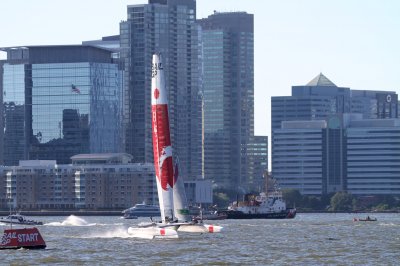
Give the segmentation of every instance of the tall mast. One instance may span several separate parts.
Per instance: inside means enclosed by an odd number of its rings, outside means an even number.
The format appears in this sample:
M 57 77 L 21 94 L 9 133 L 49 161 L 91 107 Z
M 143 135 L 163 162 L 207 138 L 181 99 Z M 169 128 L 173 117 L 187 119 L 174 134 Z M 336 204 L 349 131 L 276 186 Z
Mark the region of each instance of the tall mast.
M 170 137 L 170 132 L 168 110 L 168 97 L 165 85 L 164 71 L 164 67 L 161 60 L 161 55 L 154 53 L 152 63 L 152 85 L 151 89 L 152 117 L 152 133 L 153 143 L 154 163 L 157 182 L 157 186 L 161 215 L 162 220 L 164 223 L 174 220 L 173 205 L 173 195 L 174 179 L 172 153 L 172 147 Z

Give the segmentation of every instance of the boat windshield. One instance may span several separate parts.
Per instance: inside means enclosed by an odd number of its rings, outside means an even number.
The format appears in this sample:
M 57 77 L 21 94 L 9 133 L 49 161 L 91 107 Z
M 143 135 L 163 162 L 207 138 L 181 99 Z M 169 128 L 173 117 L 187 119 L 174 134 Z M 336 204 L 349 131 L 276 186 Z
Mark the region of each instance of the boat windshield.
M 6 217 L 6 219 L 10 219 L 21 220 L 19 221 L 24 220 L 23 216 L 19 215 L 18 215 L 10 215 Z

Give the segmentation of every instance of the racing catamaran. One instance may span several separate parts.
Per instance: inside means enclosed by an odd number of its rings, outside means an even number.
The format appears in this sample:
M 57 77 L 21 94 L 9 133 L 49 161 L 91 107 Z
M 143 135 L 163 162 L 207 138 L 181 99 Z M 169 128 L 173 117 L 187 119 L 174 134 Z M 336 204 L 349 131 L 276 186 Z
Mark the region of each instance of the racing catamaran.
M 168 97 L 165 85 L 164 72 L 160 54 L 154 54 L 152 61 L 152 84 L 151 88 L 152 120 L 152 135 L 153 143 L 154 163 L 161 216 L 161 222 L 142 223 L 135 227 L 128 227 L 128 233 L 135 237 L 152 239 L 155 238 L 178 238 L 178 231 L 196 233 L 203 233 L 208 232 L 213 233 L 222 231 L 222 227 L 213 225 L 203 224 L 202 221 L 191 221 L 190 218 L 185 195 L 183 181 L 178 174 L 178 167 L 173 168 L 173 155 L 170 134 L 168 111 Z

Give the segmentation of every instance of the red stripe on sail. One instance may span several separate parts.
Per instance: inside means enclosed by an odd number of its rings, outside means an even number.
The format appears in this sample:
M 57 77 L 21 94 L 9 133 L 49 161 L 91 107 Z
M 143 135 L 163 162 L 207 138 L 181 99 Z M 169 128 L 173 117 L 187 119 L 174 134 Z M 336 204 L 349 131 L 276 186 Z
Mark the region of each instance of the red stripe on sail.
M 156 175 L 160 182 L 163 190 L 167 190 L 167 185 L 170 185 L 171 189 L 174 185 L 174 179 L 173 170 L 172 153 L 169 124 L 168 110 L 168 106 L 165 104 L 161 104 L 157 105 L 152 105 L 152 129 L 153 144 L 154 160 Z

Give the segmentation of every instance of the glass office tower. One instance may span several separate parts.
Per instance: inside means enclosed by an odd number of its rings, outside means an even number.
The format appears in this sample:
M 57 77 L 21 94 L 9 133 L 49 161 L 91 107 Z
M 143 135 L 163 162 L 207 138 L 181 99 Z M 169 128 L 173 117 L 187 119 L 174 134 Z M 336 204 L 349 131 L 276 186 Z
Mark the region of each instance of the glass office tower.
M 112 62 L 110 51 L 94 47 L 80 46 L 34 46 L 30 47 L 7 48 L 7 60 L 2 62 L 3 74 L 3 82 L 1 88 L 3 92 L 3 116 L 4 138 L 3 157 L 5 165 L 18 165 L 18 161 L 25 159 L 57 160 L 57 163 L 70 163 L 70 156 L 81 153 L 106 152 L 116 152 L 121 151 L 122 79 L 122 73 L 117 64 Z
M 257 146 L 257 141 L 266 148 L 266 138 L 254 138 L 254 15 L 243 12 L 221 13 L 216 12 L 207 18 L 198 20 L 201 27 L 202 51 L 200 56 L 202 60 L 202 86 L 204 98 L 204 143 L 205 177 L 214 180 L 218 186 L 231 189 L 240 192 L 244 192 L 254 189 L 256 185 L 254 173 L 259 172 L 260 179 L 262 179 L 262 171 L 254 171 L 254 165 L 260 165 L 258 154 L 252 149 Z
M 169 92 L 169 112 L 172 144 L 174 149 L 174 155 L 179 157 L 180 167 L 179 165 L 180 174 L 187 179 L 202 177 L 201 134 L 201 100 L 198 87 L 198 32 L 196 23 L 196 0 L 150 0 L 147 4 L 127 6 L 128 19 L 120 24 L 121 58 L 125 62 L 124 105 L 125 152 L 133 155 L 133 162 L 153 162 L 151 130 L 151 62 L 153 53 L 161 53 L 165 71 L 167 91 Z
M 2 154 L 3 160 L 6 165 L 10 165 L 9 162 L 18 163 L 19 159 L 27 158 L 26 140 L 27 142 L 25 123 L 25 113 L 26 109 L 25 98 L 25 68 L 24 64 L 14 65 L 5 64 L 3 67 L 3 81 L 2 85 L 3 105 L 3 115 L 2 115 L 4 127 L 3 134 L 3 145 Z

